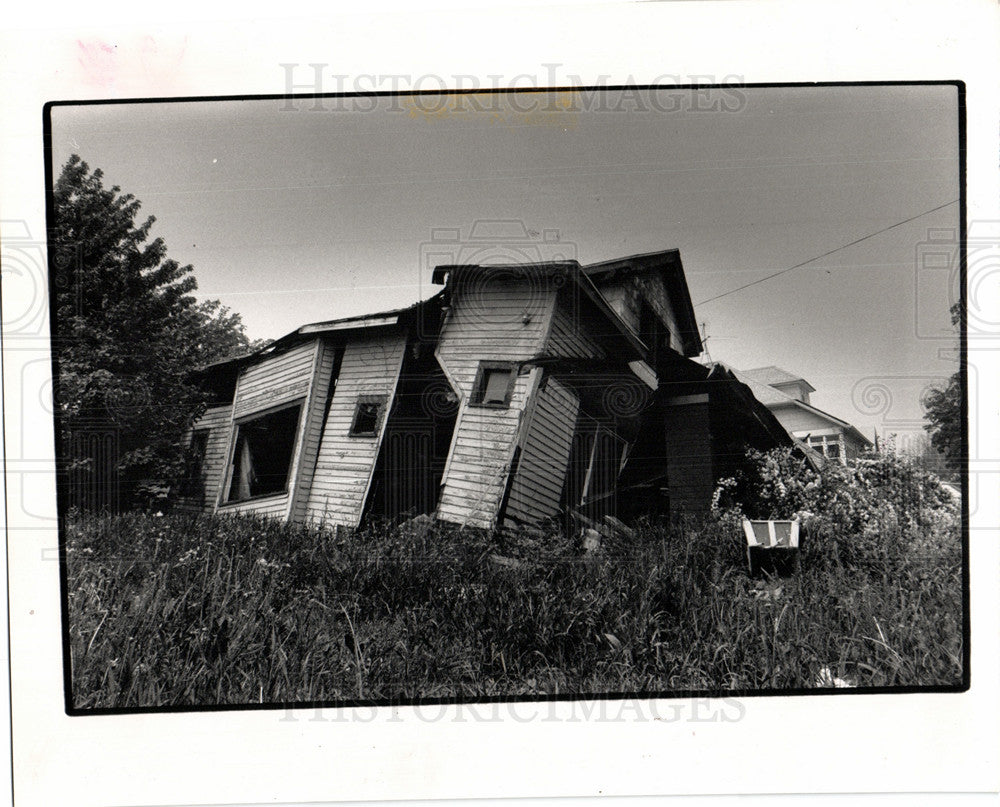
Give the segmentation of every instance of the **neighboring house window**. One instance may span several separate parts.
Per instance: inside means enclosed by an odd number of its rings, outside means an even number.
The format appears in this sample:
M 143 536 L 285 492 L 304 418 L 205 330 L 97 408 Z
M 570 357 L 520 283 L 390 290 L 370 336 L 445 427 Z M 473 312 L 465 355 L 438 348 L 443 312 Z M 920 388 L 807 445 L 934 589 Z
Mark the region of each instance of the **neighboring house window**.
M 821 436 L 810 436 L 808 439 L 809 446 L 829 459 L 834 459 L 843 462 L 844 460 L 840 435 L 823 435 Z
M 198 429 L 193 432 L 188 451 L 184 478 L 181 487 L 181 496 L 195 498 L 202 498 L 204 494 L 204 467 L 210 431 L 209 429 Z
M 301 402 L 266 413 L 246 418 L 237 422 L 235 431 L 234 444 L 226 502 L 237 502 L 258 497 L 283 493 L 287 491 L 296 442 L 300 414 L 302 407 Z
M 470 404 L 479 406 L 497 408 L 509 408 L 516 379 L 516 365 L 509 363 L 490 363 L 482 362 L 479 367 L 474 385 Z
M 362 395 L 358 399 L 349 435 L 353 437 L 373 437 L 377 435 L 386 401 L 386 395 Z

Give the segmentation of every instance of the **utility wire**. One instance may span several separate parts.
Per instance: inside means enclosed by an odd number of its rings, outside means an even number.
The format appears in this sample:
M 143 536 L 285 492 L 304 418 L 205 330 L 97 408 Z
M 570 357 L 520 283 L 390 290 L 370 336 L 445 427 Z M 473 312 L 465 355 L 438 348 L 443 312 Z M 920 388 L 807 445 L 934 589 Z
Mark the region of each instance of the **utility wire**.
M 837 247 L 786 269 L 776 272 L 754 281 L 699 302 L 697 305 L 703 305 L 766 281 L 789 272 L 866 240 L 924 216 L 942 209 L 960 201 L 956 199 L 920 213 L 843 245 Z

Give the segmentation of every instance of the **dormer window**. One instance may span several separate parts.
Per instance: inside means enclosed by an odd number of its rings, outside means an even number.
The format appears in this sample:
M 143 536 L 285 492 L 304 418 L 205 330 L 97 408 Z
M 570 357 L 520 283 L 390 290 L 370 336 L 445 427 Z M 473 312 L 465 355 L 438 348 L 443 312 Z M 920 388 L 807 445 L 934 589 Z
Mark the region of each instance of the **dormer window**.
M 470 401 L 471 405 L 495 408 L 509 408 L 516 379 L 517 367 L 514 363 L 480 362 Z

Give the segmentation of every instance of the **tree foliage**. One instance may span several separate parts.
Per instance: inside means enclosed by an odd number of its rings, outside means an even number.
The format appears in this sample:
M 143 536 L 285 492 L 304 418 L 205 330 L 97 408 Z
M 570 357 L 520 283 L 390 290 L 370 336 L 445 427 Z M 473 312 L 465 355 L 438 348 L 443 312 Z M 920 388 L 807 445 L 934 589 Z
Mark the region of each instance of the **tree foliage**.
M 925 428 L 930 436 L 931 443 L 936 450 L 944 455 L 947 466 L 952 470 L 957 471 L 963 469 L 965 462 L 962 443 L 962 386 L 960 372 L 955 372 L 944 386 L 932 389 L 925 398 L 924 403 L 925 415 L 928 422 Z M 952 323 L 957 328 L 961 328 L 962 318 L 960 304 L 956 303 L 951 310 Z
M 118 467 L 123 505 L 134 506 L 170 485 L 183 470 L 182 435 L 205 404 L 206 395 L 189 377 L 192 368 L 249 348 L 241 318 L 216 301 L 198 301 L 192 294 L 198 287 L 191 268 L 168 258 L 163 238 L 150 238 L 154 216 L 137 223 L 141 203 L 118 187 L 105 188 L 101 169 L 92 170 L 75 154 L 67 162 L 54 186 L 53 252 L 55 273 L 53 334 L 58 373 L 55 392 L 62 440 L 68 441 L 74 433 L 107 427 L 119 435 Z M 86 462 L 63 454 L 68 461 Z

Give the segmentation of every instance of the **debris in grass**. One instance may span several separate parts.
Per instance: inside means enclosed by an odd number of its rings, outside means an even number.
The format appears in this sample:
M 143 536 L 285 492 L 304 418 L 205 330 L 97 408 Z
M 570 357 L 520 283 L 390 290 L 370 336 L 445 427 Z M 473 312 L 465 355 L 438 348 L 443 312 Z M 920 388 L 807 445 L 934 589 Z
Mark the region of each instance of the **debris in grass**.
M 854 688 L 858 685 L 850 679 L 836 677 L 829 666 L 824 666 L 819 672 L 818 676 L 814 685 L 822 688 Z

